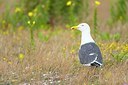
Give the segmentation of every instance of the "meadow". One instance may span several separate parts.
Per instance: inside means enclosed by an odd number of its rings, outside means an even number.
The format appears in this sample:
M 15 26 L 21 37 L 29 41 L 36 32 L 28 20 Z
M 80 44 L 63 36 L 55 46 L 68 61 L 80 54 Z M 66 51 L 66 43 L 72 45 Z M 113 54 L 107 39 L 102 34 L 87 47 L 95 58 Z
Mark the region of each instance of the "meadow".
M 15 6 L 10 10 L 15 12 L 12 17 L 7 14 L 8 10 L 3 13 L 1 8 L 0 21 L 0 60 L 0 85 L 128 85 L 128 21 L 124 19 L 125 13 L 122 16 L 119 20 L 115 18 L 106 23 L 106 15 L 99 15 L 105 10 L 100 8 L 100 3 L 103 7 L 103 1 L 96 3 L 92 1 L 90 6 L 93 7 L 94 11 L 88 15 L 88 11 L 86 12 L 88 16 L 84 21 L 84 19 L 80 20 L 74 19 L 74 15 L 72 17 L 73 19 L 67 19 L 72 21 L 67 24 L 67 21 L 60 19 L 60 17 L 54 18 L 56 22 L 52 21 L 46 24 L 47 19 L 45 20 L 40 18 L 38 14 L 40 11 L 37 14 L 33 12 L 28 12 L 25 16 L 19 7 Z M 91 29 L 92 36 L 100 48 L 103 56 L 103 66 L 99 68 L 91 67 L 86 67 L 80 64 L 78 57 L 78 52 L 80 44 L 81 34 L 79 31 L 70 29 L 72 25 L 76 25 L 80 23 L 86 21 L 90 25 Z M 66 5 L 71 7 L 73 2 L 67 0 Z M 72 11 L 73 8 L 69 10 L 69 14 L 73 15 Z M 80 19 L 85 17 L 84 13 L 82 13 Z M 52 12 L 51 12 L 49 12 L 55 16 L 59 16 Z M 83 9 L 86 8 L 87 2 Z M 92 5 L 93 2 L 97 6 Z M 42 27 L 41 23 L 45 24 Z M 56 20 L 60 20 L 61 22 L 56 21 Z M 125 7 L 123 11 L 125 12 Z M 118 13 L 114 11 L 115 14 Z M 2 3 L 4 4 L 4 0 Z M 2 15 L 5 14 L 5 16 Z M 75 3 L 78 1 L 74 2 Z M 0 5 L 2 8 L 1 4 Z

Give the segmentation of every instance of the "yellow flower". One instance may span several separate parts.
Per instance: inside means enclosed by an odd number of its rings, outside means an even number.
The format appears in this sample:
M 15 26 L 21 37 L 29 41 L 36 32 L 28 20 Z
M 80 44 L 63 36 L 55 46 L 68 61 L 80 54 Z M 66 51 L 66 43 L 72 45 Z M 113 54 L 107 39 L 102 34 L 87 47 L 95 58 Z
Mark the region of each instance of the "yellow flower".
M 35 21 L 33 21 L 33 26 L 35 23 Z
M 20 12 L 21 12 L 21 8 L 17 7 L 15 10 L 15 13 Z
M 19 59 L 22 61 L 24 58 L 24 54 L 20 53 L 19 55 Z
M 4 57 L 3 60 L 6 61 L 8 60 Z
M 116 42 L 112 42 L 109 46 L 110 49 L 115 49 L 117 47 L 117 43 Z
M 8 35 L 9 33 L 9 31 L 7 31 L 3 32 L 4 35 Z
M 27 22 L 30 26 L 31 22 L 30 21 Z
M 13 63 L 10 61 L 7 63 L 11 65 Z
M 5 24 L 7 22 L 4 20 L 2 20 L 2 24 Z
M 73 48 L 70 52 L 71 54 L 76 52 L 75 51 Z
M 32 17 L 34 14 L 31 12 L 29 12 L 28 15 L 30 17 Z
M 95 5 L 98 6 L 101 4 L 99 1 L 95 1 Z
M 65 4 L 68 6 L 70 6 L 72 3 L 72 1 L 69 1 Z
M 127 44 L 123 46 L 122 49 L 124 52 L 128 52 L 128 44 Z
M 64 48 L 63 46 L 63 50 L 66 50 L 65 46 Z

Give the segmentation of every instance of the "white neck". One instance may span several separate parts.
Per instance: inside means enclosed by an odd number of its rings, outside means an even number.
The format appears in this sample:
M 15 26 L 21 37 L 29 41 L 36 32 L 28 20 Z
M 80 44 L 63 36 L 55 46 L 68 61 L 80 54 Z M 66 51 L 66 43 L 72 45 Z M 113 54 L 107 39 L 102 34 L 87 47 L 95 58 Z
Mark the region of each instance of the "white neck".
M 95 42 L 92 38 L 90 34 L 90 32 L 84 31 L 82 31 L 81 41 L 81 45 L 92 42 Z

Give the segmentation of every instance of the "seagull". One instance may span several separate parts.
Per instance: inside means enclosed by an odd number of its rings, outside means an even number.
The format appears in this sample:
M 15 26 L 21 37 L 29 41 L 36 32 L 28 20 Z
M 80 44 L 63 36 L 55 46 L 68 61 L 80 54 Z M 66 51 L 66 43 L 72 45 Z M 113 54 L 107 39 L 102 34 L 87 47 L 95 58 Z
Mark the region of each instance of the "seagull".
M 80 63 L 84 65 L 85 66 L 92 66 L 101 67 L 103 64 L 102 55 L 100 50 L 98 46 L 95 42 L 91 36 L 90 32 L 90 28 L 88 24 L 86 23 L 82 23 L 77 26 L 74 26 L 70 28 L 72 29 L 76 29 L 80 31 L 81 31 L 82 34 L 81 39 L 81 44 L 79 50 L 79 57 Z

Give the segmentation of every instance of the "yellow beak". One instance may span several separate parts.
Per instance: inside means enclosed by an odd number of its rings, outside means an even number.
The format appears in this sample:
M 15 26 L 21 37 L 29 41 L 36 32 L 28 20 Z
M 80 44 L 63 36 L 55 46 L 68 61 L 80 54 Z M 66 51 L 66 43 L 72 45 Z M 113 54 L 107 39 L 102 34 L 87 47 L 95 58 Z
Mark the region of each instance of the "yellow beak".
M 78 26 L 74 26 L 70 28 L 73 29 L 71 30 L 76 29 L 78 28 Z

